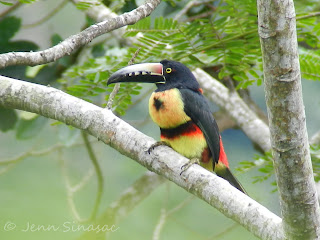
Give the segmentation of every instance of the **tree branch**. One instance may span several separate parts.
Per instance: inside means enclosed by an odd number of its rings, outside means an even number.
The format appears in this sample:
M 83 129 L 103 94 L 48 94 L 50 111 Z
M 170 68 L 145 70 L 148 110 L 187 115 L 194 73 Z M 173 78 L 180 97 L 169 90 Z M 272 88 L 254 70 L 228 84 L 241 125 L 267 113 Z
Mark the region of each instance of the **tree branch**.
M 263 56 L 264 77 L 266 100 L 269 118 L 274 165 L 280 197 L 280 204 L 283 217 L 285 234 L 288 239 L 318 239 L 320 235 L 320 222 L 319 207 L 313 175 L 306 127 L 305 114 L 302 96 L 301 81 L 298 53 L 294 4 L 292 0 L 287 0 L 283 1 L 277 0 L 272 1 L 268 0 L 258 0 L 258 22 L 260 39 Z
M 150 0 L 136 9 L 118 16 L 93 25 L 89 27 L 81 32 L 68 38 L 62 42 L 55 46 L 45 50 L 36 52 L 12 52 L 8 53 L 0 54 L 0 68 L 2 68 L 14 65 L 26 65 L 33 66 L 47 63 L 55 61 L 63 57 L 64 56 L 69 55 L 76 50 L 92 41 L 95 38 L 101 35 L 111 31 L 122 27 L 127 25 L 131 25 L 144 18 L 150 15 L 155 8 L 160 4 L 160 0 Z
M 262 239 L 283 239 L 282 224 L 281 219 L 264 207 L 230 185 L 228 182 L 197 165 L 192 165 L 181 177 L 180 174 L 182 165 L 188 162 L 188 160 L 174 151 L 170 148 L 165 146 L 161 146 L 157 148 L 149 154 L 145 151 L 156 141 L 138 131 L 114 115 L 110 110 L 104 109 L 67 94 L 59 90 L 53 88 L 21 81 L 5 77 L 0 77 L 0 106 L 19 109 L 36 113 L 65 123 L 86 131 L 117 150 L 121 153 L 133 159 L 150 170 L 162 175 L 186 190 L 202 199 L 217 209 L 225 215 L 239 223 L 254 234 Z

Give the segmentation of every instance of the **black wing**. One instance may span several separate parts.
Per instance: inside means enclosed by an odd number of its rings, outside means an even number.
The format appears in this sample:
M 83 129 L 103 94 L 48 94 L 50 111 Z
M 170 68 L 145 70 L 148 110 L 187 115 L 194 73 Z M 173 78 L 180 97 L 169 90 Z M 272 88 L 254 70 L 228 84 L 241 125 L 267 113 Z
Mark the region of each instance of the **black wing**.
M 213 116 L 208 103 L 205 97 L 201 94 L 193 91 L 189 89 L 179 89 L 184 103 L 184 111 L 192 120 L 202 131 L 204 135 L 208 145 L 213 157 L 214 162 L 218 164 L 220 152 L 220 136 L 218 126 Z

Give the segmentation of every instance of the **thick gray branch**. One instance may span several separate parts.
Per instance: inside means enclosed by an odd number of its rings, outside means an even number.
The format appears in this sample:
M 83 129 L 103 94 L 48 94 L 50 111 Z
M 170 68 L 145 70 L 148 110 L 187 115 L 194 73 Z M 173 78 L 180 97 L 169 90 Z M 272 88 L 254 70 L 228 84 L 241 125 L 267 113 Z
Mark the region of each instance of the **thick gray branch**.
M 269 151 L 271 148 L 269 127 L 255 114 L 241 98 L 236 91 L 232 92 L 218 81 L 201 69 L 197 68 L 193 73 L 205 91 L 206 96 L 217 104 L 220 108 L 225 109 L 228 114 L 234 119 L 237 124 L 254 143 L 258 144 L 263 151 Z
M 165 146 L 161 146 L 157 148 L 149 155 L 146 150 L 156 141 L 138 131 L 117 117 L 109 110 L 100 108 L 92 104 L 69 95 L 59 90 L 52 88 L 4 77 L 0 77 L 0 106 L 19 109 L 40 114 L 46 117 L 58 120 L 65 123 L 86 131 L 100 140 L 116 149 L 121 153 L 133 159 L 150 170 L 163 176 L 212 205 L 228 217 L 232 218 L 254 234 L 262 239 L 283 239 L 282 224 L 281 219 L 259 204 L 230 185 L 228 182 L 197 165 L 191 166 L 181 177 L 180 174 L 182 165 L 188 162 L 188 160 L 171 149 Z
M 95 38 L 101 35 L 111 31 L 122 27 L 127 25 L 131 25 L 144 18 L 150 15 L 155 8 L 160 4 L 160 0 L 151 0 L 136 9 L 135 9 L 130 12 L 111 18 L 99 23 L 95 24 L 91 26 L 79 33 L 68 38 L 54 47 L 47 49 L 43 51 L 33 52 L 12 52 L 8 53 L 0 54 L 0 68 L 15 65 L 27 65 L 31 66 L 43 64 L 55 61 L 60 58 L 64 56 L 69 55 L 76 50 L 92 41 Z
M 284 231 L 288 239 L 318 239 L 320 236 L 320 228 L 319 207 L 313 175 L 306 127 L 305 114 L 302 96 L 301 83 L 297 43 L 296 27 L 294 5 L 292 0 L 258 0 L 258 16 L 259 32 L 263 56 L 266 102 L 267 104 L 275 169 L 279 191 L 281 207 L 284 223 Z

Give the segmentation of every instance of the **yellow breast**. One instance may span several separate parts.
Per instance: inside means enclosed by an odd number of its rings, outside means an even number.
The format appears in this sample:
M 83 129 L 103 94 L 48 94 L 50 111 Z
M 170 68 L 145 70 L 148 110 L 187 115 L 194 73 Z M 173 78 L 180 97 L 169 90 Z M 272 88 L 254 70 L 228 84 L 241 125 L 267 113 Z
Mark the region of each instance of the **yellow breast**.
M 159 127 L 164 128 L 172 128 L 180 125 L 190 120 L 190 117 L 185 114 L 184 110 L 184 106 L 181 95 L 177 88 L 172 89 L 160 92 L 154 92 L 151 96 L 149 100 L 149 112 L 152 119 Z

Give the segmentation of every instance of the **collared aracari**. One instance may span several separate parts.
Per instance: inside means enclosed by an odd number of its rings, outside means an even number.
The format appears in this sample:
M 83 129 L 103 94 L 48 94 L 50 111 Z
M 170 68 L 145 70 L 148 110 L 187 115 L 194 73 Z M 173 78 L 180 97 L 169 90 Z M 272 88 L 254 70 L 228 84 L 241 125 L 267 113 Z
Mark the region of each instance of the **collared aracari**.
M 174 61 L 164 60 L 159 63 L 145 63 L 128 66 L 119 70 L 112 74 L 108 80 L 108 84 L 120 82 L 136 82 L 155 83 L 157 88 L 152 94 L 149 100 L 149 112 L 152 119 L 160 128 L 161 134 L 161 141 L 172 147 L 176 151 L 190 159 L 198 159 L 201 166 L 210 171 L 214 171 L 217 175 L 228 181 L 232 185 L 241 191 L 246 193 L 243 188 L 230 171 L 228 162 L 217 124 L 213 116 L 208 103 L 202 92 L 198 82 L 190 70 L 184 64 Z

